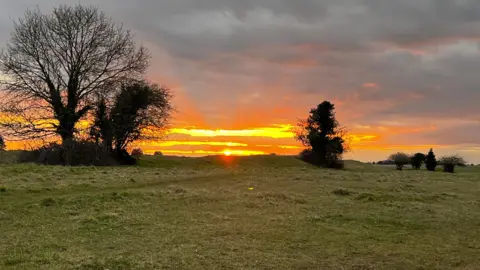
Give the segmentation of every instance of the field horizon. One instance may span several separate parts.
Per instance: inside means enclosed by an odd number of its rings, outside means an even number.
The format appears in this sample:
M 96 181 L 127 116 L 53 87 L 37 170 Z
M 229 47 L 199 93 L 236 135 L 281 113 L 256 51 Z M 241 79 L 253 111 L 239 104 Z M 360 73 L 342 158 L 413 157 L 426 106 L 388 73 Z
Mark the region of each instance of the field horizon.
M 240 157 L 213 156 L 200 158 L 144 156 L 135 167 L 67 167 L 26 164 L 0 164 L 0 269 L 477 269 L 480 264 L 480 233 L 477 228 L 480 223 L 480 171 L 478 167 L 459 168 L 456 174 L 409 170 L 399 172 L 389 166 L 378 166 L 347 160 L 345 170 L 339 171 L 317 168 L 290 156 L 262 156 Z

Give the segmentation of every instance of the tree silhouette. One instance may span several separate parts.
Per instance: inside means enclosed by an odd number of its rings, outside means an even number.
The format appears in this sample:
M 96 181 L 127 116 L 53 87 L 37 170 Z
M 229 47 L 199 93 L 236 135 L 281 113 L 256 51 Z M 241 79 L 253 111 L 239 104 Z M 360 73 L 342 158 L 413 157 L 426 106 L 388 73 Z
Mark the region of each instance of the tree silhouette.
M 73 7 L 63 5 L 55 8 L 51 14 L 42 14 L 38 9 L 26 12 L 24 18 L 19 19 L 15 24 L 11 39 L 5 50 L 0 56 L 0 72 L 6 77 L 1 88 L 4 95 L 3 116 L 7 118 L 2 124 L 11 136 L 26 138 L 43 137 L 56 134 L 60 136 L 64 145 L 73 141 L 77 123 L 84 118 L 97 102 L 96 97 L 105 95 L 119 83 L 132 78 L 142 78 L 148 66 L 149 54 L 143 46 L 137 49 L 130 32 L 115 24 L 102 12 L 95 8 L 78 5 Z
M 122 85 L 115 96 L 111 100 L 101 99 L 95 111 L 95 119 L 90 131 L 90 134 L 97 143 L 101 143 L 108 149 L 117 151 L 120 156 L 125 152 L 128 145 L 133 142 L 141 138 L 148 139 L 150 135 L 154 134 L 156 136 L 166 127 L 172 110 L 171 102 L 171 95 L 168 89 L 142 81 L 129 82 Z
M 403 167 L 408 164 L 410 163 L 410 158 L 408 154 L 402 153 L 399 152 L 399 153 L 392 154 L 389 158 L 396 166 L 397 170 L 403 170 Z
M 346 132 L 345 128 L 341 127 L 335 117 L 335 108 L 333 104 L 328 101 L 325 101 L 310 111 L 310 115 L 307 120 L 304 120 L 299 123 L 300 128 L 297 132 L 296 138 L 311 150 L 311 153 L 303 152 L 304 156 L 311 155 L 310 162 L 315 163 L 318 165 L 332 168 L 341 167 L 342 165 L 342 156 L 347 150 L 345 138 L 346 136 Z
M 0 151 L 5 151 L 6 146 L 5 144 L 5 140 L 4 142 L 3 136 L 0 135 Z
M 416 153 L 410 158 L 410 162 L 413 168 L 417 170 L 419 170 L 425 161 L 426 159 L 426 155 L 422 153 Z
M 429 153 L 427 155 L 426 160 L 426 164 L 427 170 L 431 171 L 435 171 L 436 167 L 437 167 L 438 163 L 436 159 L 436 157 L 433 151 L 433 149 L 430 149 Z
M 456 155 L 452 156 L 446 156 L 441 158 L 440 161 L 440 162 L 444 168 L 444 170 L 443 171 L 447 173 L 454 173 L 455 171 L 455 167 L 458 166 L 464 166 L 466 165 L 466 161 L 461 157 Z

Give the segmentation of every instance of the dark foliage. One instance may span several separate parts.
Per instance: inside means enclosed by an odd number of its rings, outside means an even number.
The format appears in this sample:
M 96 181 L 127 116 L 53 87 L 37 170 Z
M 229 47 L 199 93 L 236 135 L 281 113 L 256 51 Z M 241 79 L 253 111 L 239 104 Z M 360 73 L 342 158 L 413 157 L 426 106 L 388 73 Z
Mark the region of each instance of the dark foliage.
M 343 168 L 342 156 L 347 150 L 345 138 L 346 136 L 346 130 L 342 127 L 339 124 L 335 117 L 335 108 L 333 104 L 327 101 L 325 101 L 310 111 L 310 115 L 308 119 L 299 123 L 300 128 L 297 132 L 296 138 L 310 149 L 299 154 L 301 159 L 309 163 L 320 166 L 339 169 Z
M 436 157 L 433 151 L 433 149 L 431 149 L 427 155 L 425 163 L 426 163 L 427 170 L 431 171 L 435 171 L 436 167 L 437 167 L 438 163 L 436 159 Z
M 410 158 L 407 154 L 399 152 L 399 153 L 392 154 L 389 158 L 389 160 L 393 162 L 396 166 L 397 170 L 403 170 L 403 167 L 408 164 L 410 163 Z
M 426 159 L 426 155 L 422 153 L 415 153 L 410 159 L 410 164 L 412 165 L 413 169 L 419 170 L 422 166 Z
M 333 169 L 338 169 L 340 170 L 345 168 L 345 166 L 343 160 L 337 160 L 333 162 L 328 165 L 323 164 L 321 159 L 310 149 L 304 149 L 298 156 L 299 159 L 307 163 L 317 166 L 321 167 L 325 167 Z
M 383 161 L 379 161 L 378 160 L 377 165 L 395 165 L 395 162 L 392 160 L 384 160 Z
M 345 189 L 337 189 L 333 191 L 333 195 L 334 194 L 338 196 L 348 196 L 352 194 L 353 193 Z
M 137 149 L 133 149 L 131 155 L 134 157 L 140 157 L 144 155 L 143 151 L 141 150 L 143 149 L 135 148 Z
M 46 165 L 59 165 L 82 166 L 104 166 L 127 165 L 134 165 L 136 160 L 126 153 L 118 154 L 93 142 L 85 141 L 76 141 L 70 145 L 68 150 L 64 145 L 53 143 L 31 151 L 22 151 L 19 155 L 19 163 L 36 163 Z
M 453 164 L 443 164 L 443 169 L 444 167 L 443 171 L 446 173 L 454 173 L 455 171 L 455 165 Z
M 102 144 L 105 148 L 112 149 L 118 153 L 120 153 L 127 149 L 128 145 L 136 140 L 143 138 L 148 138 L 152 134 L 159 134 L 165 127 L 169 118 L 172 108 L 170 102 L 171 96 L 169 90 L 143 81 L 135 81 L 130 83 L 126 83 L 121 86 L 117 94 L 109 101 L 104 98 L 100 99 L 94 114 L 94 122 L 91 128 L 90 134 L 93 140 Z
M 6 146 L 5 143 L 5 142 L 2 136 L 0 134 L 0 151 L 5 151 Z
M 447 173 L 454 173 L 455 171 L 456 166 L 466 167 L 466 163 L 465 161 L 462 157 L 455 155 L 453 156 L 449 156 L 443 157 L 441 158 L 439 163 L 443 166 L 443 171 Z

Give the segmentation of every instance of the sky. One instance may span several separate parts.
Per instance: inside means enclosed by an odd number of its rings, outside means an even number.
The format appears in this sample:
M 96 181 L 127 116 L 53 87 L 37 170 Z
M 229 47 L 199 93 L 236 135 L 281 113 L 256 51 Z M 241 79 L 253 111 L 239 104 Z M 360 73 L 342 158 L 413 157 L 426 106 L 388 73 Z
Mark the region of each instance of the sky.
M 460 154 L 473 163 L 480 163 L 480 0 L 185 0 L 110 0 L 40 1 L 20 0 L 12 1 L 0 0 L 0 47 L 8 42 L 14 19 L 21 17 L 26 9 L 38 7 L 47 13 L 57 4 L 94 4 L 133 32 L 138 43 L 148 47 L 153 57 L 147 78 L 172 89 L 176 111 L 169 136 L 162 142 L 143 142 L 139 144 L 148 154 L 157 151 L 179 155 L 202 155 L 228 152 L 234 154 L 294 154 L 300 151 L 300 145 L 293 138 L 292 128 L 299 119 L 307 117 L 310 109 L 326 99 L 336 104 L 337 119 L 352 133 L 351 151 L 346 158 L 368 161 L 384 160 L 392 152 L 426 152 L 433 147 L 438 155 Z

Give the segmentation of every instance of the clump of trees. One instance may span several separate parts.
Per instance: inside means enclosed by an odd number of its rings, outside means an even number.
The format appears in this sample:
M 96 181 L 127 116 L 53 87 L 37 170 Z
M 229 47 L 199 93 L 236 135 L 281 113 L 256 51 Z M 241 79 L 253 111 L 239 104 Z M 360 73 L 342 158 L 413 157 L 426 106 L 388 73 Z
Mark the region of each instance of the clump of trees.
M 78 5 L 73 7 L 63 5 L 54 9 L 51 14 L 43 14 L 39 10 L 27 11 L 24 17 L 16 21 L 11 39 L 6 48 L 0 55 L 0 72 L 7 78 L 1 82 L 3 102 L 0 107 L 2 115 L 5 119 L 0 124 L 6 135 L 21 139 L 52 138 L 60 138 L 64 165 L 72 163 L 74 148 L 78 148 L 79 135 L 82 131 L 79 124 L 81 120 L 95 119 L 87 138 L 103 151 L 115 153 L 117 157 L 125 157 L 127 145 L 136 140 L 140 139 L 147 129 L 160 130 L 166 126 L 172 108 L 170 102 L 171 95 L 168 89 L 146 82 L 144 76 L 149 64 L 150 55 L 146 48 L 136 45 L 130 31 L 115 23 L 97 8 Z M 145 132 L 151 135 L 156 132 Z
M 305 161 L 320 166 L 330 168 L 335 168 L 339 169 L 343 168 L 342 155 L 348 150 L 346 140 L 347 133 L 345 128 L 341 126 L 335 117 L 335 106 L 328 101 L 324 101 L 315 108 L 311 109 L 309 117 L 305 120 L 303 120 L 298 124 L 299 128 L 297 131 L 296 139 L 302 142 L 302 144 L 308 148 L 300 154 L 300 158 Z
M 425 162 L 427 170 L 434 171 L 438 165 L 443 165 L 443 171 L 449 173 L 454 173 L 457 166 L 461 166 L 463 167 L 467 166 L 467 162 L 461 157 L 457 155 L 448 156 L 442 157 L 438 162 L 432 148 L 427 155 L 421 153 L 417 153 L 411 156 L 405 153 L 396 153 L 391 155 L 387 161 L 383 162 L 379 162 L 376 164 L 395 164 L 397 169 L 398 170 L 402 170 L 405 165 L 410 164 L 412 165 L 413 169 L 420 169 L 423 163 Z
M 397 170 L 403 170 L 403 167 L 408 164 L 410 163 L 411 159 L 409 155 L 408 154 L 399 152 L 399 153 L 392 154 L 389 158 L 390 161 L 396 165 Z
M 455 171 L 456 166 L 466 166 L 467 163 L 466 162 L 463 158 L 457 155 L 452 155 L 454 156 L 446 156 L 441 158 L 440 161 L 440 165 L 441 163 L 443 167 L 443 171 L 447 173 L 454 173 Z

